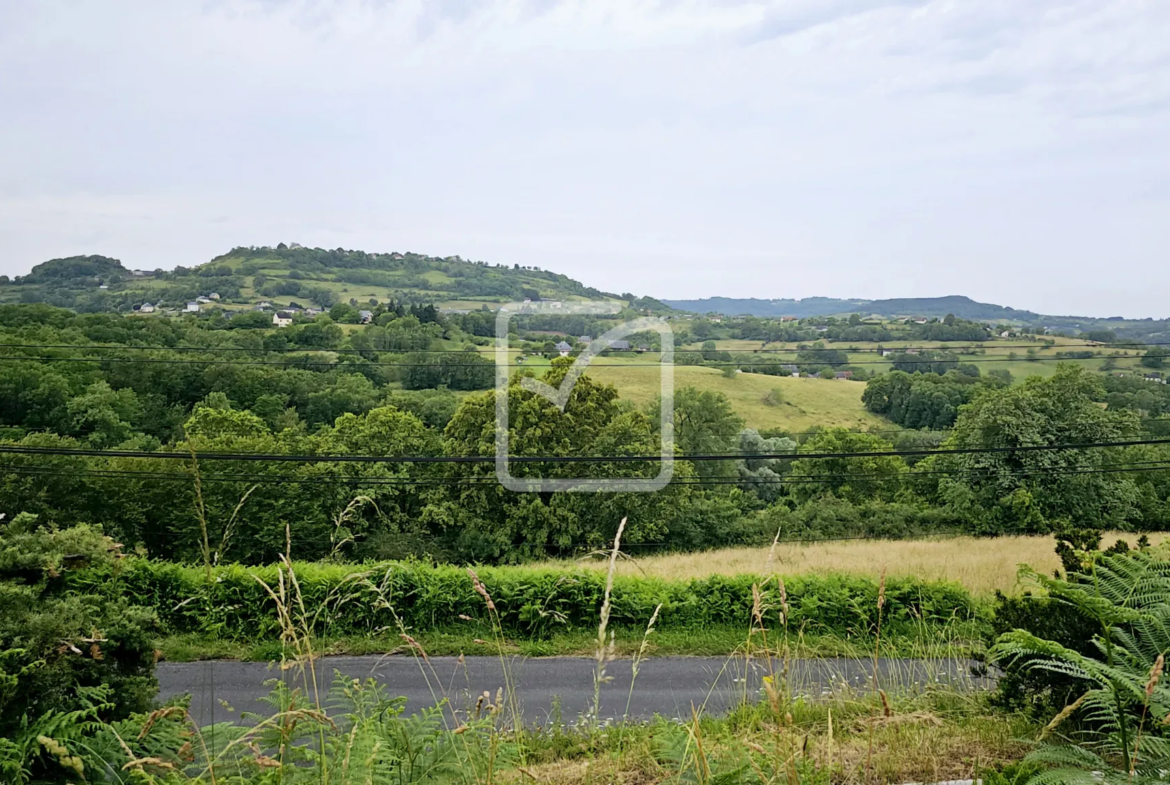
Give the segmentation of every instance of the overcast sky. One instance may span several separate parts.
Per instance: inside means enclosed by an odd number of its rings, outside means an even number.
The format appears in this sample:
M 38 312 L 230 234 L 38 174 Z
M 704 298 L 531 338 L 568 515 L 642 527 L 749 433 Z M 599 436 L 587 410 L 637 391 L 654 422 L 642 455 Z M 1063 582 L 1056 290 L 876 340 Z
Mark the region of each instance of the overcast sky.
M 381 251 L 412 251 L 550 268 L 601 288 L 664 297 L 882 297 L 958 295 L 1049 313 L 1170 317 L 1170 3 L 1165 0 L 779 0 L 775 2 L 598 0 L 257 2 L 160 0 L 41 1 L 0 3 L 0 272 L 19 275 L 46 258 L 98 252 L 140 269 L 198 264 L 236 245 L 290 243 Z

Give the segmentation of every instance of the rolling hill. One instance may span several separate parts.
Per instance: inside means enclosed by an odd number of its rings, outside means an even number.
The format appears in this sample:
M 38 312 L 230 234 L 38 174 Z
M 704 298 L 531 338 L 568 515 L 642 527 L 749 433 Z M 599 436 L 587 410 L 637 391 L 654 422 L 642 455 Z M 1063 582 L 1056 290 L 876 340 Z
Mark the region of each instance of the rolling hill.
M 562 300 L 607 299 L 628 302 L 637 309 L 658 312 L 674 309 L 696 314 L 719 313 L 727 316 L 788 317 L 805 318 L 857 313 L 881 317 L 943 317 L 949 314 L 973 321 L 1004 323 L 1074 333 L 1107 329 L 1128 340 L 1170 341 L 1170 320 L 1133 319 L 1046 315 L 978 301 L 959 295 L 933 298 L 853 299 L 814 297 L 799 299 L 742 299 L 718 297 L 690 300 L 663 300 L 602 291 L 561 274 L 534 267 L 512 266 L 408 252 L 374 253 L 357 250 L 309 248 L 282 244 L 275 246 L 241 246 L 196 267 L 148 271 L 128 270 L 118 259 L 97 255 L 55 259 L 36 265 L 28 274 L 11 279 L 0 275 L 0 303 L 41 302 L 85 312 L 131 312 L 147 302 L 162 311 L 181 311 L 187 302 L 203 296 L 228 309 L 250 307 L 265 300 L 280 308 L 292 304 L 323 308 L 348 300 L 361 306 L 371 301 L 429 304 L 453 311 L 468 311 L 524 299 Z
M 353 299 L 363 304 L 370 299 L 440 304 L 453 309 L 469 309 L 516 300 L 636 299 L 596 290 L 564 275 L 531 267 L 510 266 L 468 261 L 456 256 L 443 258 L 414 253 L 373 253 L 342 249 L 328 250 L 281 244 L 275 247 L 239 247 L 194 268 L 177 267 L 173 270 L 135 271 L 125 268 L 119 260 L 97 255 L 54 259 L 35 266 L 28 274 L 9 281 L 0 278 L 0 302 L 43 302 L 80 311 L 130 311 L 145 303 L 180 309 L 187 301 L 213 294 L 223 307 L 247 306 L 266 300 L 281 306 L 294 302 L 328 308 L 334 302 Z

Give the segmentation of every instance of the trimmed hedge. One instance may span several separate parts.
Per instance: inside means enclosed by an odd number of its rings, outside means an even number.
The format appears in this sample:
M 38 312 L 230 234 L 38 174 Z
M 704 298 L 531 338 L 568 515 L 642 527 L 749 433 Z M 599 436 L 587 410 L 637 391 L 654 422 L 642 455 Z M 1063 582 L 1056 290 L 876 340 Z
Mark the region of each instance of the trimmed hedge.
M 357 564 L 295 563 L 296 576 L 316 633 L 331 636 L 366 635 L 397 627 L 395 615 L 411 630 L 449 629 L 465 623 L 460 615 L 486 621 L 488 613 L 465 568 L 409 562 Z M 278 635 L 275 604 L 257 578 L 275 588 L 278 582 L 277 567 L 231 565 L 214 568 L 210 585 L 203 568 L 132 558 L 115 572 L 80 571 L 71 577 L 77 588 L 97 593 L 116 593 L 155 609 L 167 632 L 212 632 L 225 638 L 254 640 Z M 477 571 L 497 607 L 505 634 L 538 637 L 556 630 L 596 630 L 606 577 L 602 571 L 519 567 L 484 567 Z M 757 576 L 739 575 L 680 581 L 617 575 L 612 598 L 611 627 L 643 629 L 657 605 L 662 604 L 658 629 L 748 626 Z M 877 617 L 877 582 L 860 576 L 836 575 L 785 578 L 790 630 L 851 636 L 870 634 Z M 893 632 L 983 618 L 983 608 L 959 584 L 908 579 L 889 579 L 882 617 L 883 629 Z M 779 627 L 779 593 L 773 581 L 763 595 L 768 625 Z

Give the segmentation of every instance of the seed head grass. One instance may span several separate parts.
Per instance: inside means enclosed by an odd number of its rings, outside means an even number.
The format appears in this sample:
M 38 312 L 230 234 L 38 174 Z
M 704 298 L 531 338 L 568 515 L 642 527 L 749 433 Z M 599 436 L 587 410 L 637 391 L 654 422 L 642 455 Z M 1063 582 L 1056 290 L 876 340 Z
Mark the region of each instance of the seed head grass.
M 693 553 L 666 554 L 641 557 L 635 562 L 618 562 L 617 574 L 637 574 L 678 580 L 720 575 L 760 574 L 762 568 L 783 576 L 847 574 L 865 576 L 877 580 L 885 569 L 890 578 L 914 577 L 926 580 L 955 580 L 976 595 L 989 595 L 998 590 L 1010 594 L 1019 590 L 1017 583 L 1018 566 L 1025 562 L 1045 574 L 1061 567 L 1055 552 L 1055 540 L 1050 536 L 1009 536 L 990 538 L 960 536 L 901 540 L 860 540 L 799 544 L 780 541 L 773 546 L 729 548 Z M 1139 535 L 1113 532 L 1103 536 L 1103 547 L 1121 538 L 1134 547 Z M 590 560 L 581 563 L 601 569 L 609 568 L 608 562 Z M 1156 545 L 1168 539 L 1166 534 L 1150 534 L 1150 541 Z

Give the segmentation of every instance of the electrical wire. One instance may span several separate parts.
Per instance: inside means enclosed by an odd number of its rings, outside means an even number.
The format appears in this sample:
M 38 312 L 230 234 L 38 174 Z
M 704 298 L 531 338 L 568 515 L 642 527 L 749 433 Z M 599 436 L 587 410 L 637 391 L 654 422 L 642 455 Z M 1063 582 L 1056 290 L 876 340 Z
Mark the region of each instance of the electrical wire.
M 47 455 L 122 458 L 149 458 L 167 460 L 190 460 L 257 461 L 311 463 L 493 463 L 498 459 L 496 455 L 439 456 L 315 455 L 267 453 L 225 453 L 215 452 L 191 453 L 160 451 L 105 450 L 78 448 L 41 447 L 8 444 L 0 446 L 0 454 Z M 799 460 L 898 456 L 907 457 L 928 457 L 932 455 L 960 455 L 1059 451 L 1170 444 L 1170 438 L 1058 444 L 844 452 L 752 454 L 738 453 L 714 454 L 678 454 L 667 457 L 679 461 L 770 460 Z M 663 460 L 663 455 L 611 455 L 607 456 L 504 456 L 509 463 L 594 463 L 657 462 Z
M 323 367 L 330 368 L 394 367 L 405 368 L 491 368 L 500 367 L 523 368 L 544 367 L 520 362 L 498 363 L 461 363 L 441 362 L 425 363 L 364 360 L 360 363 L 342 363 L 326 361 L 292 360 L 233 360 L 153 358 L 21 356 L 0 356 L 0 362 L 27 362 L 105 364 L 224 365 L 255 366 L 275 366 L 291 368 Z M 840 364 L 844 368 L 875 365 L 886 366 L 893 364 L 901 366 L 935 365 L 951 363 L 974 365 L 985 363 L 1048 362 L 1072 362 L 1097 358 L 1039 357 L 1014 357 L 998 355 L 959 358 L 911 360 L 855 361 Z M 787 365 L 817 365 L 821 363 L 800 360 L 778 361 L 746 363 L 730 361 L 706 361 L 697 365 L 673 364 L 675 368 L 690 367 L 704 367 L 769 368 Z M 660 368 L 664 364 L 660 362 L 597 362 L 589 364 L 588 368 L 605 367 L 631 368 L 635 367 Z M 466 352 L 467 356 L 483 357 L 479 354 Z
M 962 468 L 938 470 L 914 470 L 893 473 L 859 472 L 826 473 L 780 476 L 772 478 L 686 478 L 672 480 L 671 484 L 692 485 L 738 485 L 742 486 L 835 483 L 843 480 L 902 481 L 923 476 L 962 476 L 1004 478 L 1044 475 L 1114 474 L 1170 470 L 1170 460 L 1155 460 L 1092 468 L 1076 467 L 1040 467 L 1029 469 Z M 261 485 L 306 484 L 378 486 L 490 486 L 498 483 L 494 476 L 480 477 L 440 478 L 421 480 L 341 476 L 331 477 L 300 477 L 280 475 L 200 474 L 200 482 L 246 483 Z M 177 481 L 192 482 L 196 475 L 189 473 L 163 473 L 126 470 L 93 470 L 65 471 L 48 467 L 0 466 L 0 476 L 7 474 L 72 478 L 89 477 L 108 479 L 137 479 L 145 481 Z M 613 477 L 614 482 L 649 478 Z M 519 478 L 524 479 L 552 479 L 548 478 Z

